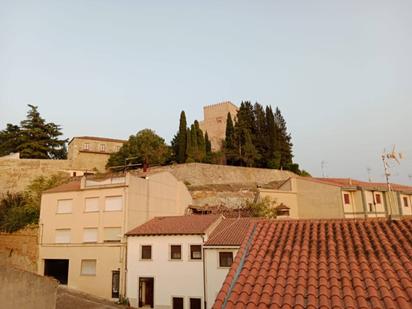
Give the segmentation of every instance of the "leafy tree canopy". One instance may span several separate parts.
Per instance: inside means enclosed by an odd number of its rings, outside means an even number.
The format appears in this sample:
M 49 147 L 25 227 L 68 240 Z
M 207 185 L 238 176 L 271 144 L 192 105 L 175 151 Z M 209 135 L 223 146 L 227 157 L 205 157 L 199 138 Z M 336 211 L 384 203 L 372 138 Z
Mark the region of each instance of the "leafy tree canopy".
M 145 166 L 154 165 L 160 165 L 165 163 L 170 156 L 170 149 L 165 143 L 164 139 L 159 136 L 152 130 L 148 129 L 140 130 L 136 135 L 131 135 L 128 140 L 120 149 L 117 153 L 111 154 L 106 167 L 121 167 L 128 164 L 138 163 Z
M 65 159 L 67 156 L 66 144 L 68 140 L 58 138 L 62 135 L 60 126 L 54 123 L 47 123 L 44 118 L 41 117 L 37 106 L 29 105 L 29 110 L 26 119 L 21 121 L 20 126 L 9 124 L 8 123 L 6 129 L 0 131 L 0 156 L 6 155 L 13 153 L 19 152 L 21 158 L 46 159 Z

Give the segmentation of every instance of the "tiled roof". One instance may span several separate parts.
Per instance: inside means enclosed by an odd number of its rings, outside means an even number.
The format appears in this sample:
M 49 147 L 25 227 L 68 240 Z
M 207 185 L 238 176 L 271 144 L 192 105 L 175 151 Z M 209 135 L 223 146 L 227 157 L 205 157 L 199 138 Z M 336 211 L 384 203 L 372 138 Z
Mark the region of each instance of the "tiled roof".
M 156 217 L 149 221 L 129 231 L 126 235 L 131 236 L 166 235 L 181 235 L 188 234 L 186 235 L 197 234 L 204 234 L 211 225 L 222 217 L 219 215 L 189 215 L 185 216 L 178 216 Z
M 372 182 L 368 182 L 356 180 L 348 178 L 305 178 L 308 179 L 318 181 L 323 183 L 327 183 L 343 187 L 362 187 L 366 189 L 376 189 L 386 191 L 387 189 L 387 183 Z M 396 191 L 403 191 L 412 192 L 412 187 L 404 185 L 396 184 L 391 184 L 392 189 Z
M 368 220 L 273 221 L 261 221 L 250 228 L 247 236 L 241 247 L 216 299 L 214 308 L 314 308 L 412 308 L 412 219 L 389 221 L 380 219 Z
M 225 246 L 223 245 L 232 246 L 240 246 L 244 239 L 249 229 L 251 223 L 257 220 L 253 218 L 224 218 L 219 224 L 213 231 L 210 235 L 205 245 L 216 246 Z
M 69 143 L 70 143 L 75 139 L 80 139 L 91 140 L 100 141 L 115 142 L 124 143 L 128 141 L 126 140 L 117 139 L 101 137 L 85 136 L 79 136 L 77 137 L 73 137 Z
M 78 178 L 74 180 L 67 183 L 62 184 L 47 190 L 43 191 L 43 193 L 50 193 L 65 192 L 76 191 L 80 190 L 81 185 L 81 181 L 80 178 Z

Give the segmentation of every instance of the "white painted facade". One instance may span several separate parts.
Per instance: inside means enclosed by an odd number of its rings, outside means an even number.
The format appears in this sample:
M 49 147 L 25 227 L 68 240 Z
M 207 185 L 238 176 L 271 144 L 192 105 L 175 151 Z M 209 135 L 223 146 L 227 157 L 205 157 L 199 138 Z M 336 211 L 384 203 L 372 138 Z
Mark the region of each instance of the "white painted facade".
M 412 204 L 411 206 L 412 200 L 412 195 L 410 195 L 400 194 L 401 213 L 403 215 L 412 215 Z
M 369 217 L 384 217 L 386 216 L 384 204 L 384 196 L 382 192 L 374 191 L 365 191 L 366 210 L 368 218 Z
M 230 267 L 219 267 L 219 252 L 233 252 L 233 259 L 234 259 L 240 246 L 234 246 L 226 247 L 228 246 L 216 247 L 210 246 L 204 248 L 205 262 L 205 294 L 206 304 L 207 309 L 212 308 L 217 295 L 219 292 L 225 279 Z
M 203 309 L 204 298 L 203 269 L 203 249 L 201 260 L 192 260 L 190 257 L 190 245 L 203 245 L 203 235 L 167 235 L 165 236 L 128 236 L 128 243 L 127 274 L 127 296 L 132 306 L 138 307 L 139 303 L 139 278 L 153 278 L 154 282 L 154 289 L 153 293 L 154 307 L 160 309 L 172 308 L 172 297 L 183 297 L 184 301 L 184 308 L 189 308 L 190 298 L 200 298 Z M 181 260 L 172 260 L 170 257 L 171 245 L 182 245 Z M 142 260 L 141 255 L 141 251 L 142 245 L 151 245 L 151 260 Z

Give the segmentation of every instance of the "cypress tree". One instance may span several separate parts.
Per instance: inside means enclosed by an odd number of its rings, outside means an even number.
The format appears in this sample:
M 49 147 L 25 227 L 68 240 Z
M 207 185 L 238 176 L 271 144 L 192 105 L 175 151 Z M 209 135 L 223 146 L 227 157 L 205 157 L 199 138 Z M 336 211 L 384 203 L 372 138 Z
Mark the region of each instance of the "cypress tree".
M 194 158 L 192 156 L 192 151 L 193 153 L 192 147 L 191 130 L 192 129 L 188 128 L 186 130 L 186 137 L 187 135 L 186 142 L 186 161 L 184 162 L 193 162 L 194 160 Z
M 263 106 L 258 103 L 255 103 L 254 108 L 254 113 L 255 125 L 254 123 L 255 131 L 255 147 L 261 159 L 256 162 L 255 166 L 260 167 L 268 167 L 267 161 L 268 157 L 267 152 L 268 154 L 268 142 L 269 142 L 267 134 L 267 129 L 265 113 Z
M 267 151 L 265 155 L 267 163 L 267 167 L 276 169 L 280 168 L 280 152 L 278 144 L 278 129 L 276 123 L 275 125 L 275 120 L 272 108 L 268 105 L 266 108 L 266 134 L 265 134 L 267 142 Z
M 194 125 L 196 137 L 197 150 L 196 155 L 195 157 L 196 161 L 201 162 L 203 161 L 206 155 L 205 141 L 204 138 L 203 133 L 199 126 L 199 123 L 196 119 L 194 122 Z
M 205 137 L 205 147 L 206 155 L 210 155 L 212 151 L 211 146 L 211 141 L 209 139 L 207 131 L 206 130 Z
M 187 125 L 185 113 L 183 110 L 180 115 L 179 128 L 179 130 L 177 134 L 177 149 L 176 158 L 178 163 L 183 163 L 186 161 L 186 157 L 187 137 Z
M 227 164 L 230 165 L 234 165 L 236 156 L 235 135 L 235 130 L 233 124 L 232 118 L 230 113 L 227 114 L 226 128 L 224 146 L 224 151 L 226 159 Z
M 275 123 L 277 127 L 278 131 L 278 143 L 280 155 L 280 168 L 286 169 L 290 169 L 293 162 L 292 159 L 293 158 L 292 149 L 291 135 L 288 133 L 287 129 L 286 122 L 278 108 L 277 107 L 274 115 L 275 119 Z

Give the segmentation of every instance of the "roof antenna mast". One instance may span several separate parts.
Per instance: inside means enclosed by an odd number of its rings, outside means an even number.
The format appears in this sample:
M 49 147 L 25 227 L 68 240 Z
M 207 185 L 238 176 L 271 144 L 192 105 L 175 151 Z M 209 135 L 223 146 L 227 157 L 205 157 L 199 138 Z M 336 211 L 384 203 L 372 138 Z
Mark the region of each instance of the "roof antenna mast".
M 388 153 L 385 148 L 381 157 L 383 162 L 386 181 L 388 192 L 388 208 L 389 214 L 388 216 L 390 221 L 392 214 L 392 189 L 389 178 L 391 175 L 390 170 L 391 166 L 389 164 L 390 161 L 394 161 L 399 164 L 400 164 L 400 160 L 403 159 L 403 154 L 395 151 L 396 147 L 396 145 L 394 145 L 392 151 Z

